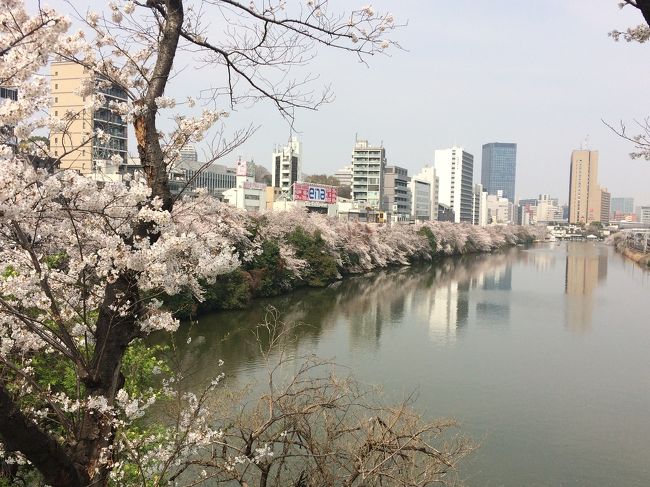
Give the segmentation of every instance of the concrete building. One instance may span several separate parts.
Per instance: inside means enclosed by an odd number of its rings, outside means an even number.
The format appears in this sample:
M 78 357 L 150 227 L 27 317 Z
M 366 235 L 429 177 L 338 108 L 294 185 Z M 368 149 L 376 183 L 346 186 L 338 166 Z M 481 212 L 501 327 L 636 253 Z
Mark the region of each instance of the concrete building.
M 339 182 L 339 186 L 343 186 L 352 187 L 352 171 L 353 165 L 347 165 L 342 168 L 336 171 L 334 175 Z
M 487 201 L 488 193 L 484 189 L 482 184 L 475 184 L 474 186 L 472 212 L 472 223 L 475 225 L 486 226 L 488 222 L 488 214 Z
M 535 214 L 534 223 L 544 223 L 559 222 L 563 220 L 562 208 L 559 206 L 557 198 L 553 198 L 547 194 L 541 194 L 535 206 Z
M 352 199 L 357 202 L 361 203 L 374 210 L 380 210 L 384 199 L 384 176 L 386 165 L 386 153 L 383 146 L 371 146 L 367 140 L 357 140 L 352 155 Z
M 638 214 L 639 220 L 639 222 L 643 224 L 650 224 L 650 206 L 641 206 L 640 205 Z
M 606 188 L 601 188 L 601 203 L 600 218 L 600 222 L 605 225 L 610 223 L 610 218 L 611 195 Z
M 223 198 L 225 202 L 232 206 L 251 212 L 260 212 L 266 209 L 267 185 L 255 182 L 255 165 L 241 160 L 237 163 L 236 182 L 236 187 L 228 189 L 223 192 Z
M 114 179 L 114 175 L 120 173 L 120 166 L 127 164 L 127 124 L 121 117 L 108 109 L 109 101 L 126 102 L 128 97 L 122 89 L 108 83 L 76 63 L 65 61 L 56 61 L 51 64 L 51 93 L 53 98 L 52 115 L 68 121 L 66 132 L 51 132 L 50 137 L 50 147 L 53 156 L 61 158 L 60 168 L 65 169 L 74 169 L 85 175 L 91 175 L 98 180 L 107 179 Z M 96 92 L 104 96 L 105 104 L 97 110 L 90 108 L 88 99 L 77 94 L 80 85 L 90 79 L 95 85 Z M 83 145 L 90 137 L 92 133 L 100 129 L 111 138 L 103 139 L 93 137 L 90 143 Z
M 411 201 L 410 178 L 407 169 L 396 166 L 386 166 L 384 174 L 384 192 L 382 209 L 392 214 L 395 221 L 405 221 L 410 220 L 411 214 Z
M 194 163 L 198 162 L 198 156 L 196 148 L 194 145 L 184 145 L 179 151 L 181 161 L 184 162 Z
M 272 156 L 272 186 L 281 188 L 284 191 L 290 191 L 292 185 L 296 182 L 302 180 L 302 145 L 296 137 L 291 137 L 286 146 L 282 147 L 276 147 Z
M 496 195 L 498 191 L 502 191 L 505 198 L 512 202 L 516 201 L 515 200 L 516 161 L 517 149 L 517 144 L 513 143 L 496 143 L 483 144 L 482 154 L 481 183 L 484 189 L 489 194 Z
M 503 193 L 500 189 L 496 195 L 487 195 L 487 224 L 508 224 L 513 222 L 513 205 L 507 198 L 503 197 Z
M 423 180 L 412 176 L 410 181 L 411 205 L 411 214 L 415 221 L 428 221 L 433 219 L 437 219 L 437 210 L 436 213 L 436 218 L 432 218 L 432 208 L 433 210 L 431 194 L 432 189 L 429 181 Z
M 453 209 L 447 205 L 443 203 L 438 203 L 438 216 L 437 220 L 447 222 L 455 222 L 455 214 Z
M 456 222 L 472 223 L 473 189 L 473 156 L 465 151 L 460 146 L 446 149 L 436 150 L 434 154 L 434 165 L 439 181 L 439 188 L 438 201 L 451 208 L 454 212 Z
M 579 223 L 588 224 L 601 219 L 601 189 L 598 182 L 598 151 L 582 150 L 573 150 L 571 158 L 570 183 L 569 194 L 569 223 Z
M 189 190 L 205 189 L 212 195 L 219 199 L 223 199 L 226 190 L 236 187 L 236 177 L 235 170 L 219 164 L 212 164 L 204 168 L 205 163 L 198 161 L 182 161 L 175 166 L 176 170 L 182 173 Z
M 434 167 L 428 165 L 421 169 L 419 173 L 413 176 L 414 179 L 428 182 L 430 186 L 430 210 L 431 220 L 437 220 L 439 211 L 439 180 Z
M 628 197 L 617 197 L 611 198 L 610 211 L 611 215 L 617 214 L 628 215 L 634 213 L 634 198 Z

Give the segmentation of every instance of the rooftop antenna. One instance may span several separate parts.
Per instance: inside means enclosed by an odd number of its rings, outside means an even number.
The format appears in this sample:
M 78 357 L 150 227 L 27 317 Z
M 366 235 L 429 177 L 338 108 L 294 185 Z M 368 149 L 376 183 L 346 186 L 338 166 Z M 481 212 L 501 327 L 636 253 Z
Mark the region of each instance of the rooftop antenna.
M 581 145 L 581 150 L 590 150 L 589 147 L 589 139 L 590 137 L 588 133 Z

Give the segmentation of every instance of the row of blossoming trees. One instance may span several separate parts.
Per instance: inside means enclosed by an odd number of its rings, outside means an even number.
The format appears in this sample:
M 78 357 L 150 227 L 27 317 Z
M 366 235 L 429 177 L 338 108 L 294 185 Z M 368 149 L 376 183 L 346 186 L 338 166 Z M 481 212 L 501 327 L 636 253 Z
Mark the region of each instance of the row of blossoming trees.
M 383 407 L 368 401 L 366 392 L 352 381 L 338 379 L 313 358 L 298 362 L 284 385 L 275 374 L 284 367 L 271 367 L 267 394 L 254 407 L 219 407 L 219 370 L 201 395 L 181 390 L 181 374 L 170 369 L 158 380 L 153 375 L 165 366 L 140 340 L 155 331 L 173 332 L 179 324 L 165 304 L 181 292 L 200 302 L 218 279 L 244 267 L 251 279 L 267 285 L 270 274 L 317 285 L 321 270 L 331 275 L 409 261 L 440 251 L 486 250 L 517 241 L 511 230 L 481 230 L 437 224 L 423 231 L 339 224 L 302 214 L 269 215 L 254 220 L 203 195 L 193 198 L 173 197 L 167 175 L 181 147 L 219 131 L 225 111 L 214 108 L 269 99 L 289 121 L 297 108 L 317 108 L 329 95 L 315 96 L 303 88 L 312 76 L 300 71 L 319 46 L 369 57 L 394 44 L 386 37 L 395 25 L 391 14 L 380 15 L 369 5 L 338 15 L 326 0 L 308 2 L 208 0 L 187 4 L 181 0 L 111 1 L 104 12 L 73 13 L 83 28 L 72 32 L 72 22 L 64 15 L 35 3 L 29 12 L 21 0 L 0 0 L 0 85 L 20 88 L 18 100 L 4 100 L 0 107 L 0 127 L 12 127 L 18 144 L 0 143 L 0 482 L 58 486 L 148 485 L 186 485 L 230 483 L 237 485 L 424 485 L 445 481 L 469 448 L 464 441 L 440 441 L 448 422 L 425 422 L 407 406 Z M 92 181 L 70 171 L 47 172 L 31 168 L 34 160 L 57 162 L 111 136 L 90 127 L 79 144 L 55 155 L 32 134 L 65 133 L 84 111 L 105 106 L 132 124 L 144 175 L 127 184 L 107 184 L 100 188 Z M 83 110 L 52 115 L 48 80 L 41 74 L 54 56 L 80 64 L 93 76 L 77 92 L 87 100 Z M 223 86 L 210 86 L 197 98 L 178 102 L 167 94 L 171 78 L 200 62 L 224 80 Z M 167 426 L 146 419 L 145 410 L 158 400 L 177 413 Z M 251 132 L 246 130 L 213 144 L 213 160 L 231 151 Z M 267 342 L 281 347 L 284 330 L 275 317 L 261 327 Z M 96 89 L 98 85 L 117 85 L 127 93 L 127 103 L 109 103 Z M 172 108 L 177 112 L 166 129 L 158 126 L 162 115 Z M 280 355 L 280 364 L 298 360 Z

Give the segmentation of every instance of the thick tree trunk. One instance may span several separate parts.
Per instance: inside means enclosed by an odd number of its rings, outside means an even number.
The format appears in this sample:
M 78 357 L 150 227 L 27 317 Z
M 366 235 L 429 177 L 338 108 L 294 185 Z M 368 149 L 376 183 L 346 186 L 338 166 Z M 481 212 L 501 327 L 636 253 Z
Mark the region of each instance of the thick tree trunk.
M 142 315 L 136 275 L 122 274 L 114 284 L 107 286 L 96 326 L 96 347 L 90 369 L 92 374 L 84 379 L 88 396 L 104 396 L 112 406 L 117 392 L 123 385 L 124 379 L 120 371 L 123 356 L 129 343 L 140 334 L 135 317 Z M 145 98 L 140 102 L 144 107 L 144 114 L 133 121 L 139 153 L 148 184 L 152 190 L 152 197 L 160 197 L 163 202 L 163 208 L 171 211 L 173 203 L 168 180 L 167 166 L 164 162 L 156 125 L 156 98 L 162 96 L 168 82 L 177 48 L 184 17 L 182 0 L 164 0 L 165 8 L 155 7 L 165 19 L 155 67 Z M 79 441 L 74 450 L 74 461 L 84 466 L 95 487 L 107 485 L 110 468 L 100 463 L 102 452 L 114 442 L 113 426 L 96 412 L 86 411 L 79 432 Z M 141 238 L 156 239 L 156 235 L 150 234 L 148 224 L 135 229 L 135 235 Z M 131 307 L 123 317 L 114 311 L 114 306 L 127 301 L 131 302 Z
M 20 452 L 30 460 L 52 487 L 86 487 L 89 483 L 89 478 L 82 469 L 77 468 L 64 448 L 48 434 L 40 429 L 33 421 L 23 415 L 4 386 L 0 385 L 0 427 L 0 435 L 6 450 Z
M 89 375 L 83 379 L 88 397 L 106 397 L 109 406 L 113 406 L 115 396 L 124 383 L 124 378 L 120 371 L 123 357 L 130 342 L 139 335 L 139 328 L 135 317 L 141 315 L 142 311 L 135 275 L 122 275 L 114 283 L 107 286 L 103 302 L 100 308 L 96 326 L 96 344 Z M 77 434 L 79 440 L 72 451 L 74 462 L 85 467 L 87 474 L 93 481 L 93 485 L 101 486 L 107 484 L 110 466 L 100 463 L 102 452 L 114 442 L 114 429 L 109 418 L 93 410 L 85 410 Z M 114 308 L 124 306 L 127 310 L 123 317 Z
M 148 183 L 152 190 L 152 196 L 159 196 L 162 200 L 164 209 L 171 210 L 173 202 L 169 185 L 167 167 L 165 163 L 156 125 L 156 98 L 164 95 L 165 88 L 168 82 L 179 41 L 184 16 L 182 0 L 166 0 L 164 12 L 159 9 L 165 20 L 158 52 L 156 64 L 146 96 L 141 102 L 144 108 L 144 114 L 133 121 L 139 154 Z
M 107 485 L 111 467 L 100 461 L 114 441 L 114 429 L 109 418 L 94 410 L 85 410 L 75 433 L 77 442 L 63 446 L 53 436 L 42 430 L 22 413 L 7 390 L 0 384 L 0 437 L 8 450 L 21 452 L 31 461 L 43 476 L 45 483 L 54 487 L 101 487 Z M 123 386 L 124 380 L 120 370 L 124 354 L 129 344 L 140 332 L 136 321 L 142 310 L 136 276 L 130 272 L 121 274 L 114 283 L 107 285 L 97 319 L 95 336 L 96 342 L 91 362 L 80 375 L 88 397 L 105 397 L 109 406 L 113 405 L 117 391 Z M 166 167 L 156 125 L 156 98 L 163 96 L 174 61 L 184 17 L 182 0 L 150 1 L 145 4 L 155 10 L 164 18 L 156 63 L 145 97 L 140 102 L 145 112 L 134 121 L 138 149 L 147 181 L 152 190 L 152 197 L 161 197 L 164 209 L 171 211 L 173 205 Z M 147 225 L 134 229 L 135 235 L 141 238 L 156 239 Z M 115 307 L 130 301 L 126 313 L 117 313 Z

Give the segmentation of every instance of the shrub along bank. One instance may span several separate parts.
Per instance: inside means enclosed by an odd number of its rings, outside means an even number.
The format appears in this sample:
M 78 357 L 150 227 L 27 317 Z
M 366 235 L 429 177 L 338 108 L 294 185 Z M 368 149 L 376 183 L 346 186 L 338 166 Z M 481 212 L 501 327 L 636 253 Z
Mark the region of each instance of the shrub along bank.
M 274 296 L 302 287 L 324 287 L 348 275 L 362 273 L 385 267 L 433 260 L 439 257 L 481 252 L 491 252 L 513 245 L 530 243 L 543 237 L 535 227 L 503 226 L 482 227 L 444 222 L 429 222 L 412 225 L 395 224 L 391 226 L 339 221 L 325 216 L 298 211 L 265 213 L 260 216 L 239 216 L 246 219 L 246 241 L 237 246 L 242 249 L 240 267 L 227 274 L 220 276 L 212 283 L 204 283 L 205 292 L 202 300 L 197 300 L 189 291 L 166 300 L 167 307 L 174 310 L 179 318 L 187 318 L 218 309 L 244 309 L 252 298 Z

